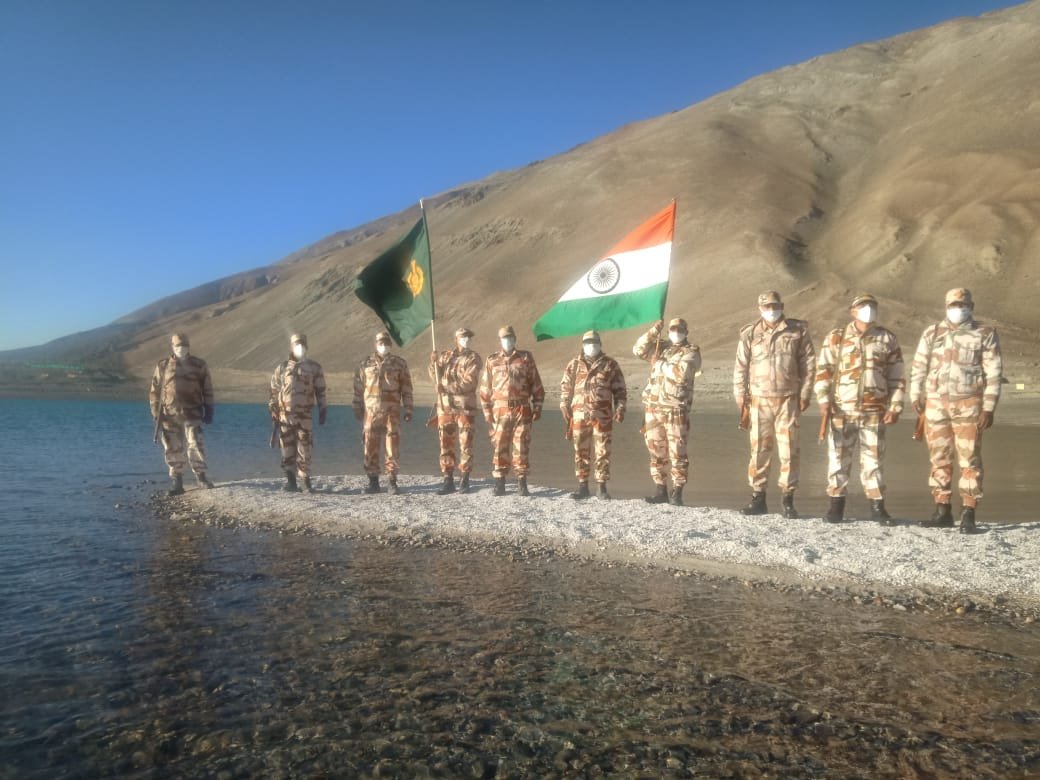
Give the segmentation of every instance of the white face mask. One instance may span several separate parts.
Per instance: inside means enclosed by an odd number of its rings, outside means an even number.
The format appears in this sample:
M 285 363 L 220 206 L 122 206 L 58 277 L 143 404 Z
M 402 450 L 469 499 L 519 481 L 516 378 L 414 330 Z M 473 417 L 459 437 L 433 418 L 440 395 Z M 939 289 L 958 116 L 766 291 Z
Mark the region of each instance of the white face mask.
M 856 313 L 856 319 L 865 324 L 871 324 L 876 320 L 877 310 L 875 306 L 869 304 L 860 307 Z
M 173 353 L 178 359 L 182 359 L 186 358 L 189 354 L 189 347 L 183 345 L 179 345 L 172 348 Z
M 761 316 L 766 322 L 771 324 L 777 322 L 782 317 L 783 313 L 781 309 L 760 309 Z
M 947 317 L 950 322 L 955 325 L 960 324 L 968 320 L 971 315 L 971 311 L 968 307 L 952 306 L 947 309 Z
M 680 331 L 670 330 L 668 334 L 669 341 L 674 345 L 678 345 L 684 341 L 686 337 L 686 334 Z
M 515 338 L 511 337 L 505 337 L 499 340 L 503 351 L 507 353 L 512 352 L 515 346 Z
M 296 359 L 301 360 L 305 357 L 307 350 L 306 346 L 300 343 L 295 343 L 292 348 L 292 354 Z
M 384 356 L 388 354 L 390 350 L 390 346 L 384 343 L 380 343 L 376 345 L 376 351 L 380 356 Z
M 460 337 L 457 342 L 460 349 L 468 349 L 470 342 L 470 337 Z
M 583 352 L 586 358 L 596 358 L 601 352 L 601 344 L 594 342 L 587 343 L 583 343 Z

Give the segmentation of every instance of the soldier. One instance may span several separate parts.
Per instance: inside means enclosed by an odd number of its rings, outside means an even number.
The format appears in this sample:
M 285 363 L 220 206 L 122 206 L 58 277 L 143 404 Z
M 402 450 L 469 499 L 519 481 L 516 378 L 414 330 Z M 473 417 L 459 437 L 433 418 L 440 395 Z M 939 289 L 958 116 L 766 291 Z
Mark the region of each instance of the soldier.
M 768 291 L 757 296 L 760 319 L 740 329 L 734 369 L 734 397 L 738 407 L 742 429 L 750 431 L 751 455 L 748 470 L 748 478 L 752 493 L 751 502 L 741 510 L 744 515 L 759 515 L 767 513 L 766 490 L 774 445 L 779 455 L 779 485 L 782 495 L 783 517 L 798 518 L 794 504 L 794 492 L 798 485 L 800 456 L 799 439 L 800 414 L 810 406 L 815 370 L 815 352 L 806 322 L 786 317 L 780 293 Z
M 353 389 L 353 411 L 356 419 L 364 422 L 364 469 L 370 482 L 363 491 L 371 494 L 380 492 L 379 475 L 380 443 L 385 440 L 385 468 L 388 479 L 388 493 L 396 496 L 400 492 L 397 481 L 400 462 L 400 431 L 401 411 L 403 406 L 405 422 L 411 422 L 413 415 L 413 385 L 408 365 L 402 357 L 390 353 L 392 342 L 389 332 L 382 331 L 375 335 L 375 350 L 358 368 L 355 374 Z
M 540 418 L 545 392 L 533 355 L 529 351 L 515 349 L 516 336 L 512 326 L 504 326 L 498 332 L 502 350 L 493 353 L 486 359 L 480 393 L 484 416 L 489 425 L 493 449 L 492 464 L 495 481 L 494 496 L 505 496 L 505 480 L 511 466 L 515 467 L 521 497 L 529 495 L 527 480 L 532 423 Z
M 468 347 L 474 332 L 462 326 L 455 331 L 455 349 L 432 353 L 429 371 L 431 377 L 437 384 L 438 400 L 435 412 L 440 448 L 439 464 L 443 477 L 443 484 L 436 494 L 445 495 L 455 492 L 454 471 L 457 464 L 461 477 L 460 492 L 468 493 L 472 466 L 475 420 L 479 408 L 476 396 L 480 373 L 480 356 Z M 460 458 L 456 458 L 456 440 L 458 441 Z
M 190 354 L 189 338 L 186 334 L 178 333 L 172 336 L 171 343 L 172 354 L 157 363 L 150 385 L 149 400 L 152 417 L 155 421 L 156 439 L 161 435 L 165 458 L 171 479 L 171 487 L 167 493 L 172 496 L 184 494 L 183 469 L 188 462 L 198 483 L 206 489 L 214 487 L 208 478 L 202 424 L 212 424 L 214 411 L 214 398 L 210 374 L 205 361 Z
M 835 523 L 843 520 L 850 471 L 857 444 L 860 451 L 860 478 L 866 497 L 871 501 L 871 518 L 884 525 L 895 524 L 884 505 L 885 484 L 882 471 L 885 446 L 885 426 L 894 425 L 902 412 L 905 380 L 902 354 L 895 334 L 876 324 L 878 302 L 872 294 L 859 294 L 853 300 L 849 311 L 853 319 L 847 326 L 833 330 L 825 338 L 819 354 L 814 388 L 824 421 L 821 430 L 828 429 L 829 459 L 827 492 L 831 499 L 825 521 Z
M 663 321 L 659 320 L 637 341 L 633 349 L 634 355 L 651 363 L 651 373 L 642 397 L 645 413 L 644 434 L 650 457 L 650 474 L 656 486 L 656 494 L 645 499 L 650 503 L 668 503 L 678 506 L 683 505 L 683 488 L 687 481 L 688 471 L 687 441 L 690 423 L 689 416 L 694 390 L 695 377 L 701 366 L 700 348 L 688 342 L 688 325 L 684 319 L 674 318 L 669 323 L 667 341 L 661 338 Z M 673 487 L 670 493 L 666 487 L 670 468 Z
M 290 492 L 300 492 L 296 475 L 302 478 L 304 488 L 309 492 L 313 492 L 310 476 L 311 458 L 313 446 L 313 406 L 317 403 L 319 410 L 319 425 L 324 425 L 327 417 L 326 384 L 321 365 L 307 356 L 307 337 L 302 334 L 293 334 L 290 339 L 290 357 L 275 369 L 271 379 L 269 409 L 272 420 L 278 427 L 281 452 L 281 466 L 288 480 L 283 489 Z
M 995 409 L 1000 396 L 1002 377 L 1002 359 L 997 331 L 990 326 L 981 324 L 973 318 L 974 306 L 971 291 L 956 287 L 945 294 L 946 319 L 925 329 L 911 367 L 911 403 L 918 415 L 923 415 L 931 465 L 929 483 L 936 506 L 931 518 L 920 523 L 927 527 L 949 527 L 953 525 L 951 506 L 953 462 L 956 456 L 960 471 L 958 486 L 962 504 L 959 529 L 961 533 L 974 533 L 976 505 L 983 494 L 982 431 L 993 425 Z
M 605 500 L 610 498 L 606 488 L 610 473 L 610 456 L 613 422 L 621 423 L 624 418 L 627 395 L 625 379 L 618 363 L 602 352 L 601 339 L 597 331 L 589 330 L 582 337 L 582 355 L 571 360 L 566 367 L 561 382 L 561 410 L 565 423 L 565 437 L 573 439 L 575 454 L 575 469 L 579 489 L 570 495 L 574 499 L 584 499 L 589 497 L 590 454 L 594 443 L 595 459 L 595 477 L 598 484 L 598 497 Z

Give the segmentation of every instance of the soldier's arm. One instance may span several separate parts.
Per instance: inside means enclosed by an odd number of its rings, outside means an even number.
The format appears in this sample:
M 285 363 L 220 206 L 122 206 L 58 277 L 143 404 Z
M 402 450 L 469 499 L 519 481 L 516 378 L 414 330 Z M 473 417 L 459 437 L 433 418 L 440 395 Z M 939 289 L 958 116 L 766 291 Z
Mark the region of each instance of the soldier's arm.
M 1000 396 L 1003 376 L 1002 356 L 999 341 L 999 336 L 995 330 L 991 330 L 983 342 L 982 365 L 985 377 L 985 384 L 983 396 L 983 411 L 994 412 Z
M 932 338 L 931 337 L 934 326 L 929 326 L 922 335 L 918 343 L 911 365 L 909 388 L 909 399 L 912 406 L 919 410 L 923 408 L 925 397 L 925 388 L 927 377 Z
M 569 416 L 573 398 L 574 376 L 574 372 L 576 367 L 576 361 L 572 360 L 566 366 L 563 373 L 560 384 L 560 408 L 565 416 Z
M 363 416 L 365 408 L 364 401 L 365 383 L 364 370 L 365 366 L 363 362 L 355 372 L 353 383 L 353 389 L 352 408 L 356 418 L 359 419 Z
M 270 382 L 270 393 L 268 405 L 269 411 L 272 416 L 277 416 L 278 412 L 278 401 L 280 386 L 281 364 L 273 372 Z
M 545 396 L 545 390 L 536 364 L 532 356 L 530 360 L 530 371 L 531 405 L 536 418 L 540 416 Z
M 751 335 L 750 328 L 746 328 L 739 334 L 734 365 L 733 378 L 733 394 L 736 404 L 742 408 L 749 396 L 749 372 L 750 350 L 750 339 Z
M 888 412 L 901 415 L 904 404 L 905 386 L 904 363 L 901 350 L 893 334 L 891 338 L 892 348 L 889 353 L 887 363 L 887 380 L 889 388 L 889 399 Z
M 413 386 L 411 374 L 406 362 L 401 358 L 401 373 L 400 384 L 402 399 L 402 404 L 405 410 L 406 416 L 410 416 L 413 409 Z
M 615 362 L 613 368 L 611 386 L 615 410 L 624 410 L 627 403 L 627 387 L 623 372 L 619 364 Z
M 642 336 L 639 338 L 633 348 L 633 353 L 635 357 L 648 361 L 653 361 L 655 356 L 659 351 L 658 347 L 663 326 L 663 323 L 659 320 Z
M 822 344 L 817 358 L 816 369 L 813 388 L 819 405 L 823 407 L 829 404 L 831 400 L 831 389 L 834 377 L 836 356 L 834 350 L 835 331 L 827 336 Z M 840 334 L 836 337 L 840 339 Z
M 806 327 L 800 340 L 799 366 L 801 383 L 800 388 L 800 398 L 803 408 L 807 407 L 813 397 L 813 385 L 815 377 L 815 350 L 808 327 Z
M 317 369 L 313 385 L 316 402 L 319 408 L 319 412 L 323 411 L 327 408 L 326 387 L 326 381 L 321 366 L 317 364 Z
M 205 406 L 212 408 L 215 402 L 211 376 L 208 366 L 203 360 L 202 373 L 202 388 L 203 402 Z
M 149 403 L 152 417 L 155 418 L 158 414 L 161 395 L 162 361 L 156 367 L 151 380 L 149 391 Z
M 479 395 L 481 404 L 485 418 L 490 421 L 492 412 L 492 391 L 493 393 L 491 358 L 489 357 L 486 362 L 479 391 Z

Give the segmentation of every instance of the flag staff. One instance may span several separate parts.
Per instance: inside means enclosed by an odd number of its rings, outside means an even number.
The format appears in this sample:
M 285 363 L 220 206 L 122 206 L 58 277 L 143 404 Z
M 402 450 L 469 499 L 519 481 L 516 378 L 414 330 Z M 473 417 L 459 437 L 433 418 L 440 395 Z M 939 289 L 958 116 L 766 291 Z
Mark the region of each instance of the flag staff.
M 435 394 L 434 414 L 439 416 L 443 411 L 441 407 L 440 384 L 439 355 L 436 344 L 435 327 L 435 309 L 434 290 L 432 280 L 432 243 L 427 222 L 424 201 L 420 198 L 419 203 L 422 216 L 424 230 L 427 238 L 427 244 L 430 248 L 430 289 L 431 311 L 430 329 L 435 379 L 434 395 Z
M 669 282 L 665 287 L 664 298 L 662 302 L 662 322 L 666 311 L 668 289 L 670 286 L 670 272 L 671 264 L 669 261 Z M 677 198 L 673 197 L 671 202 L 673 207 L 672 214 L 673 222 L 672 227 L 673 245 L 674 247 L 674 239 L 675 215 L 677 211 Z M 655 342 L 655 349 L 652 364 L 656 362 L 659 356 L 660 348 L 662 341 L 659 335 Z

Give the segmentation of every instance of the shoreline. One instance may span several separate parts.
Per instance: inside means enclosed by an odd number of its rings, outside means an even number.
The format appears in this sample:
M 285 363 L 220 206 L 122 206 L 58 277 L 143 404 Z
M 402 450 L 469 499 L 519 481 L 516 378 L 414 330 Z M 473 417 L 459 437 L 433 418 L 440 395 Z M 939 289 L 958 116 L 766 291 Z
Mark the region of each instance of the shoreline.
M 981 527 L 984 532 L 964 537 L 954 529 L 927 529 L 904 522 L 890 529 L 864 520 L 829 525 L 814 516 L 790 521 L 775 514 L 748 519 L 736 511 L 709 507 L 652 506 L 640 500 L 572 501 L 564 490 L 532 486 L 532 497 L 492 497 L 489 480 L 476 480 L 470 495 L 436 496 L 439 483 L 426 476 L 400 476 L 401 496 L 361 494 L 363 476 L 315 477 L 315 494 L 284 493 L 280 479 L 251 479 L 220 483 L 212 490 L 190 490 L 180 498 L 153 495 L 152 512 L 174 521 L 199 522 L 216 526 L 335 536 L 380 544 L 496 555 L 510 558 L 557 557 L 614 566 L 634 566 L 719 581 L 907 611 L 956 615 L 980 614 L 1032 627 L 1040 621 L 1040 522 Z

